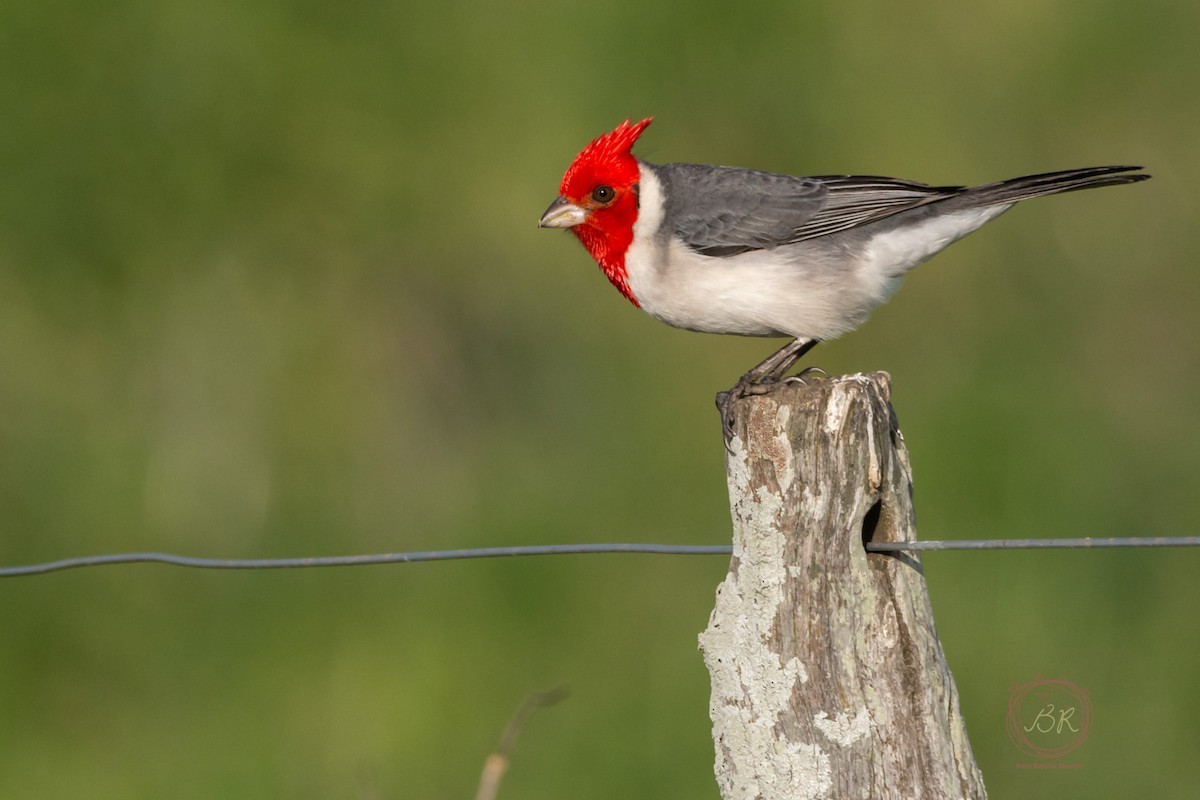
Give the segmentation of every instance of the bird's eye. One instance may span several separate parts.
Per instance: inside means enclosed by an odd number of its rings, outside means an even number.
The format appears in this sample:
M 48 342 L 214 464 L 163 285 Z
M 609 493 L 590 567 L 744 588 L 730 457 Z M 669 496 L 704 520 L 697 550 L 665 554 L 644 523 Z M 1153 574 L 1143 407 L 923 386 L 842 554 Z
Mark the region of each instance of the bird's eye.
M 610 186 L 606 185 L 602 185 L 595 188 L 592 193 L 592 199 L 596 202 L 602 204 L 606 204 L 612 201 L 615 196 L 615 190 Z

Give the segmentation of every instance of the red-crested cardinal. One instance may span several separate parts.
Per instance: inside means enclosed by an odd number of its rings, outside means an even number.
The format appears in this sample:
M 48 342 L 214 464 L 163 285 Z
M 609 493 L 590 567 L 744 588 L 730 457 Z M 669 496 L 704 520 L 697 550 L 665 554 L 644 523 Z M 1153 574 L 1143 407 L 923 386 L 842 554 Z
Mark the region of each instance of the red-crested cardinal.
M 816 343 L 842 335 L 858 326 L 898 289 L 907 271 L 1027 198 L 1088 188 L 1132 183 L 1151 177 L 1130 166 L 1093 167 L 1026 176 L 972 187 L 936 186 L 885 177 L 843 175 L 800 177 L 732 167 L 677 163 L 658 165 L 636 159 L 630 150 L 653 117 L 634 124 L 627 121 L 588 144 L 565 172 L 558 197 L 540 218 L 540 227 L 571 229 L 617 289 L 636 306 L 671 326 L 702 332 L 794 339 L 741 377 L 732 389 L 718 396 L 727 438 L 731 435 L 731 403 L 740 396 L 765 393 Z

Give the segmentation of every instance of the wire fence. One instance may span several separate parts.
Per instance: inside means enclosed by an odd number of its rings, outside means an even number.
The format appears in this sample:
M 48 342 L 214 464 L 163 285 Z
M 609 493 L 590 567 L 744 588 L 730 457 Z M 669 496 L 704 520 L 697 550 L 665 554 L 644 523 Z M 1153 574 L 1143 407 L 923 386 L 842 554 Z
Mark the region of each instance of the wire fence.
M 44 574 L 66 570 L 109 565 L 140 563 L 159 563 L 182 567 L 203 569 L 251 570 L 342 567 L 489 558 L 591 554 L 732 555 L 731 545 L 678 545 L 631 543 L 595 543 L 591 544 L 561 544 L 462 549 L 375 554 L 264 559 L 223 559 L 192 557 L 168 553 L 146 552 L 83 556 L 25 565 L 0 567 L 0 579 Z M 1200 546 L 1200 536 L 1172 536 L 1164 537 L 1011 538 L 1005 539 L 868 542 L 864 546 L 868 552 L 887 553 L 906 551 L 1149 548 Z

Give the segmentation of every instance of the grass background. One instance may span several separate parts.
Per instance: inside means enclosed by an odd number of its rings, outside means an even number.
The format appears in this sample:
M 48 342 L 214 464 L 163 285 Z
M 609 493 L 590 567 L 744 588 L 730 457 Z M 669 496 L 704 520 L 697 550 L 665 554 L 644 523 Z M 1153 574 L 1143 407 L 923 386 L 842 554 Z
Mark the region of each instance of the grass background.
M 626 117 L 658 116 L 637 150 L 649 160 L 727 163 L 802 174 L 860 172 L 958 184 L 1097 163 L 1146 163 L 1151 183 L 1029 203 L 912 274 L 903 291 L 859 332 L 816 350 L 811 360 L 831 372 L 888 370 L 913 460 L 923 538 L 1196 534 L 1200 346 L 1198 250 L 1200 6 L 1170 0 L 891 4 L 843 3 L 570 4 L 121 0 L 105 4 L 10 0 L 0 17 L 0 563 L 147 549 L 234 558 L 583 541 L 726 542 L 729 534 L 719 429 L 711 398 L 774 343 L 676 332 L 636 312 L 610 288 L 573 238 L 534 227 L 572 156 L 590 139 Z M 467 797 L 504 723 L 526 692 L 566 681 L 573 697 L 531 721 L 501 797 L 715 797 L 706 674 L 695 644 L 726 566 L 723 559 L 604 556 L 280 573 L 210 573 L 138 565 L 0 582 L 0 797 Z M 1185 797 L 1197 786 L 1200 552 L 929 554 L 925 562 L 942 640 L 955 673 L 976 754 L 993 797 Z M 1070 679 L 1090 692 L 1095 722 L 1072 771 L 1028 771 L 1003 730 L 1009 688 L 1040 675 Z

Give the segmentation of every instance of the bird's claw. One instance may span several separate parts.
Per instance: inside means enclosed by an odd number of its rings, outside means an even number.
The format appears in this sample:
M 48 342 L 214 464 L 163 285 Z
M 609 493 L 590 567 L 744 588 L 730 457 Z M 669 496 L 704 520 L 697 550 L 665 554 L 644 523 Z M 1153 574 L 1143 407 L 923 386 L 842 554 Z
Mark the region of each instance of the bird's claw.
M 721 415 L 725 445 L 728 451 L 733 437 L 733 403 L 744 397 L 764 395 L 781 383 L 796 381 L 807 383 L 806 376 L 815 371 L 824 376 L 824 372 L 816 368 L 808 368 L 792 378 L 783 378 L 784 374 L 806 353 L 819 342 L 815 339 L 798 338 L 781 348 L 743 375 L 733 387 L 717 394 L 716 403 Z
M 799 383 L 803 385 L 811 385 L 814 380 L 824 380 L 828 378 L 828 374 L 822 368 L 813 366 L 805 369 L 793 376 L 789 376 L 781 379 L 778 383 L 788 384 Z
M 723 440 L 727 451 L 731 452 L 730 447 L 734 435 L 733 424 L 733 404 L 742 397 L 747 396 L 746 387 L 740 382 L 726 391 L 719 392 L 716 396 L 716 404 L 722 420 Z
M 736 401 L 746 397 L 766 395 L 779 385 L 791 385 L 795 384 L 810 385 L 815 381 L 823 380 L 828 377 L 827 373 L 819 367 L 808 367 L 796 375 L 784 377 L 767 376 L 756 380 L 747 375 L 742 378 L 730 389 L 720 392 L 716 396 L 716 404 L 721 416 L 725 447 L 728 452 L 734 433 L 733 423 L 734 421 L 733 406 Z

